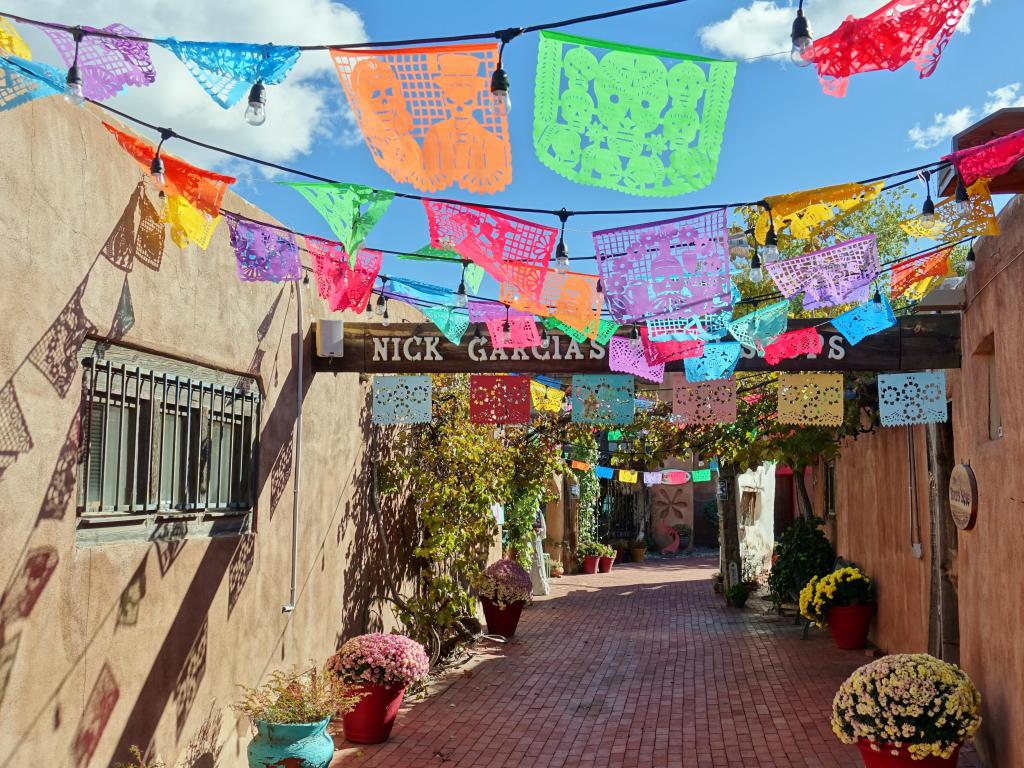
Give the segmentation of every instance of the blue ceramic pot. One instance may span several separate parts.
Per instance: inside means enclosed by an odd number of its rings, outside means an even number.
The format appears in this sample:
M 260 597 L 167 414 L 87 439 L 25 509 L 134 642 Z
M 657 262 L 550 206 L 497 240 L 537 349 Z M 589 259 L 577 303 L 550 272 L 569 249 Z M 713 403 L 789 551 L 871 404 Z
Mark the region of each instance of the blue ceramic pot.
M 272 768 L 283 765 L 291 766 L 298 765 L 304 768 L 327 768 L 333 756 L 334 750 L 333 740 L 327 732 L 328 718 L 315 723 L 293 724 L 284 724 L 256 721 L 257 734 L 250 743 L 247 753 L 250 768 Z

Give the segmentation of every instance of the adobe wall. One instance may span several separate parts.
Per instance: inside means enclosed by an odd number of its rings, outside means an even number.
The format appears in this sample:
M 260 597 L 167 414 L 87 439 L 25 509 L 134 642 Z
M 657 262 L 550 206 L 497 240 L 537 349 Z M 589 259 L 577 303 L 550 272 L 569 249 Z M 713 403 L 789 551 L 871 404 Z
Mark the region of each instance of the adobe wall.
M 167 238 L 161 252 L 143 257 L 134 244 L 142 190 L 140 170 L 89 112 L 52 97 L 0 114 L 0 224 L 4 245 L 0 266 L 4 331 L 0 336 L 0 504 L 3 515 L 0 561 L 6 586 L 0 618 L 0 763 L 105 766 L 113 759 L 125 759 L 131 743 L 150 748 L 169 764 L 243 766 L 250 728 L 228 709 L 241 684 L 255 684 L 272 669 L 323 661 L 347 636 L 392 624 L 379 600 L 385 577 L 405 575 L 403 562 L 385 574 L 385 543 L 393 559 L 408 549 L 414 533 L 409 521 L 388 510 L 384 539 L 369 510 L 369 385 L 354 374 L 312 376 L 308 364 L 311 339 L 306 335 L 305 402 L 297 601 L 294 614 L 281 613 L 288 596 L 292 502 L 292 439 L 295 404 L 296 299 L 292 286 L 238 281 L 226 223 L 221 223 L 208 250 L 180 249 Z M 256 535 L 80 548 L 75 546 L 75 478 L 81 375 L 75 356 L 82 329 L 107 337 L 122 295 L 129 295 L 134 320 L 121 342 L 258 379 L 264 395 Z M 312 283 L 302 286 L 303 330 L 326 311 Z M 257 209 L 229 192 L 224 206 L 266 219 Z

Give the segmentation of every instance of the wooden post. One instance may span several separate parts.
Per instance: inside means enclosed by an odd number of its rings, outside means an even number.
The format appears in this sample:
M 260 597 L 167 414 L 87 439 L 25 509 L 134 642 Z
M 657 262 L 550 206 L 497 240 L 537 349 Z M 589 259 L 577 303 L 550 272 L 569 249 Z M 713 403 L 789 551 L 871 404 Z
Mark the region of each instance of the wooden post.
M 959 618 L 956 576 L 956 562 L 958 547 L 958 532 L 949 510 L 949 479 L 955 464 L 951 424 L 927 424 L 927 436 L 929 471 L 929 500 L 931 524 L 931 584 L 929 630 L 929 652 L 946 661 L 959 664 Z
M 579 531 L 578 524 L 579 497 L 574 497 L 570 490 L 572 483 L 577 482 L 575 475 L 571 472 L 567 472 L 562 476 L 563 488 L 563 497 L 565 501 L 563 506 L 564 522 L 564 533 L 563 544 L 568 544 L 568 550 L 563 548 L 563 556 L 575 562 L 562 561 L 568 574 L 577 564 L 576 557 L 579 540 L 578 535 Z
M 716 497 L 719 515 L 720 563 L 724 591 L 742 581 L 743 573 L 740 549 L 736 494 L 730 492 L 726 498 L 716 491 Z M 731 489 L 735 485 L 737 473 L 734 464 L 722 462 L 720 466 L 718 477 L 719 481 L 726 482 Z

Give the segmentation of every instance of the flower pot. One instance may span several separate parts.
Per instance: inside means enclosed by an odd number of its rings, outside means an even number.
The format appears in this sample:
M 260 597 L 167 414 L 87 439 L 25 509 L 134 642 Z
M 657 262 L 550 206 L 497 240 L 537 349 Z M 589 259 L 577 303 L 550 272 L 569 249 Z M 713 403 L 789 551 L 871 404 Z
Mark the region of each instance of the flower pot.
M 330 719 L 326 718 L 320 722 L 297 724 L 285 724 L 255 721 L 257 732 L 247 749 L 248 762 L 251 768 L 262 768 L 268 765 L 301 765 L 307 768 L 327 768 L 334 754 L 334 743 L 326 729 Z
M 638 563 L 643 562 L 645 557 L 646 551 L 646 547 L 640 547 L 638 548 L 631 548 L 630 551 L 632 561 Z
M 494 603 L 485 596 L 480 597 L 487 626 L 488 633 L 509 638 L 514 637 L 524 604 L 523 600 L 508 604 L 503 608 Z
M 625 550 L 617 548 L 615 550 L 616 553 L 615 558 L 615 563 L 621 563 L 625 561 Z
M 875 603 L 870 603 L 865 605 L 843 606 L 835 606 L 829 609 L 827 616 L 827 623 L 837 648 L 851 650 L 865 648 Z
M 607 573 L 611 571 L 616 558 L 608 556 L 609 557 L 603 556 L 599 558 L 598 568 L 600 573 Z
M 944 758 L 930 755 L 921 760 L 913 760 L 911 754 L 905 747 L 900 749 L 878 742 L 879 752 L 871 748 L 871 742 L 865 739 L 860 739 L 858 745 L 865 768 L 955 768 L 958 762 L 960 748 L 959 744 L 949 758 Z M 894 756 L 893 751 L 898 752 Z
M 582 568 L 582 573 L 587 574 L 592 574 L 596 573 L 599 565 L 600 557 L 596 555 L 587 555 L 583 557 Z
M 380 743 L 388 739 L 403 699 L 406 686 L 398 684 L 387 686 L 366 683 L 353 686 L 353 693 L 361 697 L 356 706 L 342 716 L 344 735 L 347 741 L 360 744 Z

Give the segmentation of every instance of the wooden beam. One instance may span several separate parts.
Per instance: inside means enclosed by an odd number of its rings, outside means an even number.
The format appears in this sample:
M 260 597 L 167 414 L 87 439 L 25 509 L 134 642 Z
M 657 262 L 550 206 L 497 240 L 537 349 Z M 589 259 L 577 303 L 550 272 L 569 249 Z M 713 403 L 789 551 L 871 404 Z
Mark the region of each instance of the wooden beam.
M 492 348 L 484 326 L 480 323 L 480 338 L 474 338 L 475 327 L 471 326 L 460 345 L 450 343 L 435 326 L 428 323 L 383 325 L 347 323 L 344 330 L 344 356 L 337 358 L 313 356 L 312 366 L 314 373 L 523 373 L 557 375 L 608 373 L 607 348 L 588 341 L 579 344 L 560 332 L 550 332 L 546 347 L 500 350 Z M 828 324 L 819 328 L 824 344 L 823 352 L 816 356 L 802 356 L 771 366 L 746 348 L 737 368 L 741 371 L 904 371 L 960 367 L 960 315 L 936 314 L 900 317 L 896 326 L 851 345 Z M 789 329 L 803 328 L 823 322 L 819 320 L 790 320 Z M 684 365 L 681 360 L 666 364 L 666 371 L 682 371 Z

